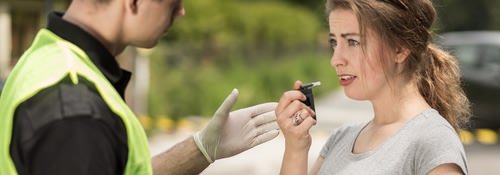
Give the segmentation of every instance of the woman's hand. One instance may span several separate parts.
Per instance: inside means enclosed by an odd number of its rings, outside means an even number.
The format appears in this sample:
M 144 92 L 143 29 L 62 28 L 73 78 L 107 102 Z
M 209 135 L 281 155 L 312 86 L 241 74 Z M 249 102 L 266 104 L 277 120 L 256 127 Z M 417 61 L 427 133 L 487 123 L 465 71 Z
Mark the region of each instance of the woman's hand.
M 306 100 L 306 96 L 298 90 L 291 90 L 284 93 L 281 97 L 276 110 L 275 109 L 278 124 L 282 131 L 285 138 L 285 151 L 291 153 L 304 152 L 308 152 L 312 141 L 311 137 L 309 133 L 309 129 L 316 124 L 316 120 L 310 117 L 314 115 L 314 111 L 308 107 L 308 106 L 301 102 L 302 101 Z M 294 89 L 298 89 L 302 83 L 300 81 L 296 81 L 294 85 Z

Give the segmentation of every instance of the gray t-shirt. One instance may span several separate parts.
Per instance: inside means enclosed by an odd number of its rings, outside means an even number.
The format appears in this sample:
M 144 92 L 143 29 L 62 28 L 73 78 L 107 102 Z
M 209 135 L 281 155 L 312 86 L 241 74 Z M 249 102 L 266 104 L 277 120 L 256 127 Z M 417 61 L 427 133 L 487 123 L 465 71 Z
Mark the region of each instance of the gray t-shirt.
M 360 132 L 368 123 L 339 127 L 332 135 L 326 143 L 321 152 L 320 156 L 325 159 L 318 174 L 324 175 L 338 174 L 345 175 L 425 175 L 431 170 L 442 164 L 449 163 L 453 163 L 459 166 L 466 175 L 467 169 L 466 157 L 463 146 L 458 136 L 452 126 L 434 109 L 428 109 L 409 121 L 398 131 L 391 137 L 376 149 L 364 153 L 356 154 L 352 153 L 354 142 Z

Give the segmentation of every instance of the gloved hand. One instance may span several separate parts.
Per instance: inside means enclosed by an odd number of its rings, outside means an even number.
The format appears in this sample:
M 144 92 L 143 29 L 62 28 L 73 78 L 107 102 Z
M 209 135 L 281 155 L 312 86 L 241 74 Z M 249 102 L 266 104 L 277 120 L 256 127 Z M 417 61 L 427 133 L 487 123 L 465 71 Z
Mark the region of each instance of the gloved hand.
M 218 159 L 229 157 L 240 153 L 262 143 L 266 142 L 276 137 L 279 133 L 274 110 L 276 107 L 277 103 L 265 103 L 246 108 L 240 109 L 230 113 L 232 107 L 236 101 L 239 93 L 237 89 L 234 89 L 225 100 L 215 113 L 207 126 L 202 130 L 193 135 L 194 140 L 197 146 L 211 164 L 212 162 Z

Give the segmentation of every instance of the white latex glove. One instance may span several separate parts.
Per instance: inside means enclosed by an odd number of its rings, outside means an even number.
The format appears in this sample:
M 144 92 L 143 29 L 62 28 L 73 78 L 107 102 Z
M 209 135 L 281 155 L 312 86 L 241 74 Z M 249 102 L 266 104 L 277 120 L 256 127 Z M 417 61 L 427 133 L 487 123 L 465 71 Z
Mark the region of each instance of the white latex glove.
M 218 159 L 229 157 L 240 153 L 262 143 L 266 142 L 276 137 L 279 133 L 274 110 L 278 103 L 265 103 L 246 108 L 240 109 L 230 113 L 232 107 L 236 101 L 239 94 L 237 88 L 232 91 L 215 113 L 207 126 L 202 130 L 193 135 L 194 140 L 197 146 L 211 164 L 212 162 Z

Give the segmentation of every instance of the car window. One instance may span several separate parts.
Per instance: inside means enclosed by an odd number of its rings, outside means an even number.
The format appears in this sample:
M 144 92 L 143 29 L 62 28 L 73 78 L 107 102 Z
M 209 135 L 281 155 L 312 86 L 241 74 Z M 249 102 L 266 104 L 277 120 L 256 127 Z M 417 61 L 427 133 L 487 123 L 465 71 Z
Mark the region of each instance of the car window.
M 494 45 L 486 45 L 484 51 L 484 63 L 487 64 L 496 64 L 500 65 L 500 46 Z
M 480 48 L 476 45 L 455 45 L 448 48 L 450 48 L 450 52 L 455 56 L 456 56 L 462 66 L 472 66 L 477 64 L 479 59 L 478 54 L 478 48 Z

